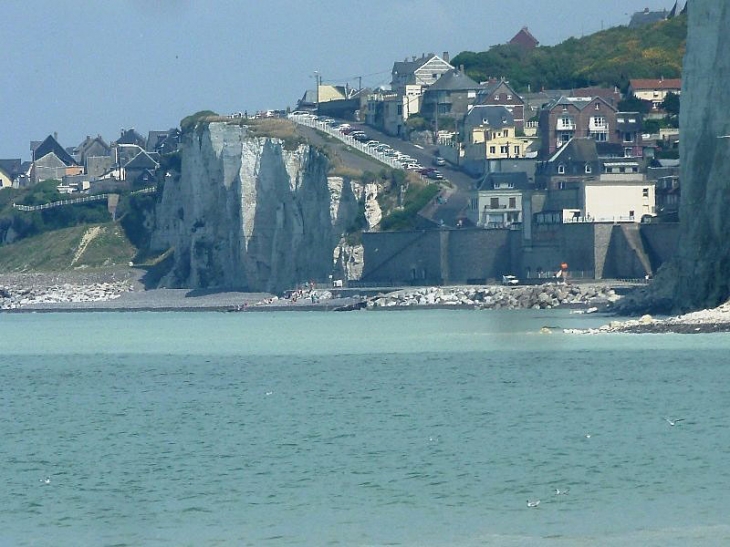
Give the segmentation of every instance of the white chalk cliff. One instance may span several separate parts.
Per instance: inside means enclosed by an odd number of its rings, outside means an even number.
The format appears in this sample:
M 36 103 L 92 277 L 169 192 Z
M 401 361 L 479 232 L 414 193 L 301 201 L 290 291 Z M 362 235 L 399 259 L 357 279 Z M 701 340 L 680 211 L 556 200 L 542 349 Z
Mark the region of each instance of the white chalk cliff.
M 291 149 L 280 139 L 251 136 L 245 126 L 216 122 L 187 134 L 182 145 L 181 177 L 166 181 L 156 212 L 156 225 L 152 235 L 151 248 L 159 251 L 174 248 L 174 266 L 162 281 L 161 286 L 198 288 L 215 287 L 235 287 L 255 291 L 280 292 L 310 280 L 327 280 L 331 274 L 342 279 L 342 262 L 334 259 L 343 234 L 354 221 L 358 211 L 358 194 L 363 191 L 348 179 L 327 176 L 329 161 L 323 152 L 303 143 Z

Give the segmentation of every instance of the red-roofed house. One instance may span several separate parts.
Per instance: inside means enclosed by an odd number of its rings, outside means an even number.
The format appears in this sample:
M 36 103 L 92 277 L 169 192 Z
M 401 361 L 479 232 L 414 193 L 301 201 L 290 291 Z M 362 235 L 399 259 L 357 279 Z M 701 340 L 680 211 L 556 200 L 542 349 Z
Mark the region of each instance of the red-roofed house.
M 651 102 L 653 106 L 653 110 L 659 110 L 663 101 L 669 92 L 679 95 L 681 94 L 681 79 L 669 79 L 662 78 L 658 79 L 631 79 L 628 90 L 629 97 L 632 94 L 639 99 Z
M 523 27 L 509 42 L 509 44 L 514 45 L 519 45 L 526 48 L 531 49 L 535 48 L 539 45 L 539 41 L 530 33 L 527 27 Z

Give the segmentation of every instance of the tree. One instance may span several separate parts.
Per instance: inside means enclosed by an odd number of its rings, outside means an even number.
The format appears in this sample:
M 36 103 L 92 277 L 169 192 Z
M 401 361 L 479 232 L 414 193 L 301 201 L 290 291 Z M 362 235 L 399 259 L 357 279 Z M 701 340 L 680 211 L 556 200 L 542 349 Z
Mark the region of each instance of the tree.
M 618 110 L 622 112 L 638 112 L 644 115 L 650 111 L 652 106 L 651 102 L 640 99 L 633 95 L 618 102 Z
M 672 92 L 668 92 L 665 97 L 661 105 L 662 109 L 666 111 L 668 115 L 673 116 L 678 116 L 680 111 L 680 99 L 679 95 Z

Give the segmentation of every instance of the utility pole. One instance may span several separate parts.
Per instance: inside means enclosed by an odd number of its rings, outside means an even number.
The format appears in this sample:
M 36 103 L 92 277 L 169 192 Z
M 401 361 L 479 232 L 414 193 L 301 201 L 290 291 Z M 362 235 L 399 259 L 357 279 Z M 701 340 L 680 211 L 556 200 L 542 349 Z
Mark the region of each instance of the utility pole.
M 319 105 L 319 94 L 320 80 L 320 76 L 318 71 L 314 71 L 316 89 L 315 98 L 315 105 L 317 113 L 318 113 Z

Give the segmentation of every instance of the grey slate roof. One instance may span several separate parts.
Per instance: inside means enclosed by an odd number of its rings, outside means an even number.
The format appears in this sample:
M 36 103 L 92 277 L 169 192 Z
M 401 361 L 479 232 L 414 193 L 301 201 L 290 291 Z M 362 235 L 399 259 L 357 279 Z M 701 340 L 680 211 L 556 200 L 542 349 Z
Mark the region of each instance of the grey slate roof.
M 127 163 L 124 167 L 129 170 L 138 169 L 154 169 L 158 167 L 159 163 L 153 159 L 151 155 L 146 152 L 142 151 Z
M 141 147 L 145 147 L 145 139 L 137 132 L 133 128 L 128 130 L 123 130 L 121 135 L 119 139 L 114 143 L 119 144 L 127 144 L 136 145 Z
M 596 142 L 592 137 L 582 137 L 580 138 L 573 138 L 561 148 L 556 151 L 549 161 L 554 162 L 564 161 L 565 162 L 584 162 L 588 163 L 597 161 L 598 157 Z
M 21 159 L 0 159 L 0 169 L 8 176 L 12 178 L 16 175 L 21 173 Z
M 479 84 L 465 74 L 457 70 L 451 70 L 446 72 L 434 83 L 429 88 L 429 90 L 438 91 L 460 91 L 477 90 L 481 88 Z
M 392 73 L 400 75 L 413 74 L 419 68 L 436 55 L 425 55 L 417 59 L 409 61 L 402 61 L 400 62 L 396 61 L 393 66 Z
M 50 153 L 54 153 L 62 163 L 68 166 L 75 166 L 79 164 L 76 161 L 57 141 L 51 134 L 46 139 L 39 144 L 33 151 L 33 155 L 34 161 L 42 158 Z
M 492 128 L 497 129 L 507 126 L 514 126 L 514 117 L 505 106 L 483 105 L 476 105 L 469 111 L 464 120 L 464 126 L 475 127 L 482 125 L 487 125 Z
M 617 129 L 623 132 L 630 132 L 639 131 L 643 128 L 641 114 L 636 112 L 619 112 L 617 115 Z M 629 120 L 634 120 L 633 122 Z
M 478 190 L 486 191 L 493 190 L 501 185 L 509 186 L 511 182 L 513 190 L 526 190 L 530 188 L 527 172 L 517 172 L 500 172 L 488 173 L 479 181 Z

